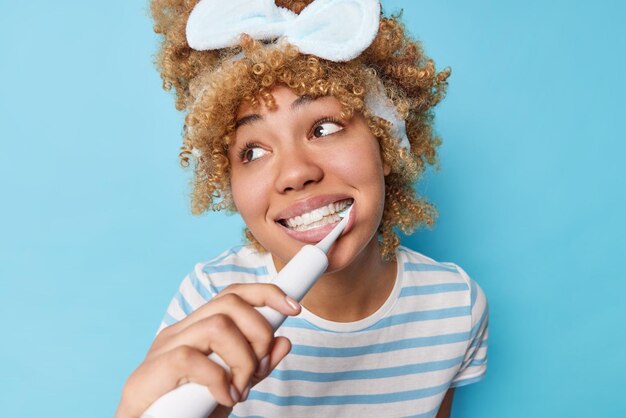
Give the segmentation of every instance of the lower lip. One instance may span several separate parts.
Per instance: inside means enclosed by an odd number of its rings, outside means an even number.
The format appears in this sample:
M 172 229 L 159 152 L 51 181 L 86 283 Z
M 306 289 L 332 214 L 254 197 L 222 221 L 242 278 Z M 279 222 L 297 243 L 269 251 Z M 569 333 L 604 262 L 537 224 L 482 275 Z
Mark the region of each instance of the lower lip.
M 309 244 L 315 244 L 322 240 L 339 222 L 334 223 L 311 229 L 304 231 L 298 231 L 288 228 L 278 222 L 275 224 L 279 225 L 286 234 L 295 240 Z M 349 219 L 346 227 L 340 236 L 347 234 L 351 229 L 355 219 L 355 207 L 353 207 L 349 215 Z

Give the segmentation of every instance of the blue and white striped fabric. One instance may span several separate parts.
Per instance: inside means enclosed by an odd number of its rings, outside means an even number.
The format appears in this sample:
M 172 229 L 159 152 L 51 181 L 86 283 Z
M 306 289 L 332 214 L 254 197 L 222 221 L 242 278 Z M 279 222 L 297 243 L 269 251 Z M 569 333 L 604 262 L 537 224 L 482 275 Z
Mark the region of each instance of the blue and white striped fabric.
M 307 418 L 316 417 L 435 417 L 447 389 L 476 382 L 485 376 L 488 333 L 488 305 L 483 291 L 461 268 L 451 263 L 441 263 L 401 246 L 397 252 L 398 272 L 395 285 L 389 297 L 380 309 L 369 317 L 353 323 L 338 323 L 325 320 L 304 309 L 299 316 L 287 319 L 277 334 L 287 336 L 292 342 L 292 351 L 268 377 L 252 389 L 247 401 L 237 405 L 231 414 L 232 418 L 273 417 Z M 193 272 L 185 278 L 168 308 L 159 331 L 188 315 L 229 284 L 269 282 L 277 273 L 269 254 L 255 252 L 251 247 L 236 247 L 208 262 L 197 264 Z

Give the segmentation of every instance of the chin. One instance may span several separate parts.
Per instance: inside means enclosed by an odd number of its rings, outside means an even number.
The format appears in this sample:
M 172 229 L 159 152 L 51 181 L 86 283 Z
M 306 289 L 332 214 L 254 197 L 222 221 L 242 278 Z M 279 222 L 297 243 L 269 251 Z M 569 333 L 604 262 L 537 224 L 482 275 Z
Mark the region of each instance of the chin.
M 339 242 L 332 248 L 328 255 L 329 263 L 326 274 L 336 273 L 349 267 L 356 262 L 360 262 L 361 257 L 370 257 L 375 256 L 380 257 L 379 246 L 376 238 L 373 238 L 372 240 L 362 247 L 354 246 L 354 244 L 349 242 Z

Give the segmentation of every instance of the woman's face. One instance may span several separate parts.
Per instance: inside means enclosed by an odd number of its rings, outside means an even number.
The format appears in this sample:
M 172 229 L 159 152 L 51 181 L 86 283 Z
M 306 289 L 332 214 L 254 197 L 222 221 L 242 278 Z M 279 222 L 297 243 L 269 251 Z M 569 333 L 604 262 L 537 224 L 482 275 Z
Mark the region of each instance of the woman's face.
M 353 203 L 348 226 L 331 251 L 328 271 L 336 271 L 348 266 L 366 247 L 378 249 L 377 232 L 383 213 L 385 192 L 384 177 L 389 171 L 383 167 L 377 140 L 370 131 L 363 117 L 358 115 L 347 121 L 340 118 L 341 104 L 332 95 L 316 99 L 296 95 L 290 88 L 279 86 L 271 90 L 276 102 L 276 109 L 270 110 L 262 104 L 257 110 L 243 104 L 238 111 L 235 138 L 228 155 L 231 165 L 231 183 L 233 200 L 244 221 L 259 243 L 277 259 L 285 264 L 305 244 L 314 244 L 321 240 L 339 220 L 335 213 L 348 203 Z

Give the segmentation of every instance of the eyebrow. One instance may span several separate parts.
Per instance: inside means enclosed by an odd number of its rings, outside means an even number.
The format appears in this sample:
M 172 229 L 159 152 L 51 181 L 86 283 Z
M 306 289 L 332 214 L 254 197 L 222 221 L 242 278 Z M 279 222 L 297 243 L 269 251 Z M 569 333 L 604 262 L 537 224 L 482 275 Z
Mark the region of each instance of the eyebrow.
M 316 99 L 310 96 L 306 95 L 302 95 L 295 100 L 291 103 L 290 108 L 291 112 L 295 112 L 304 106 L 316 100 Z M 244 125 L 253 123 L 264 119 L 262 115 L 256 114 L 251 114 L 241 118 L 236 121 L 235 128 L 236 129 Z

